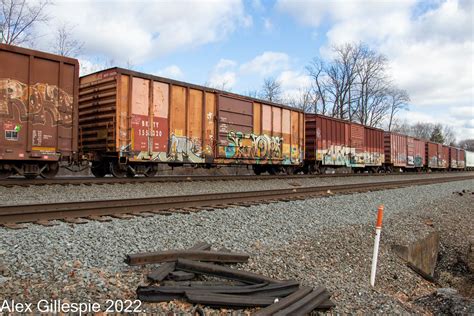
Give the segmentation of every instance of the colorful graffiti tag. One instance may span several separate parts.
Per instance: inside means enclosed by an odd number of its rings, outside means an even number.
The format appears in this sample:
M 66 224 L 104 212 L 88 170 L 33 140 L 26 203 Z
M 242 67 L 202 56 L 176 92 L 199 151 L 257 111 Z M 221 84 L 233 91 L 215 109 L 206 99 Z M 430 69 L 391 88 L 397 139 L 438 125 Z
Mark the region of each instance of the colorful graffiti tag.
M 368 165 L 374 165 L 376 166 L 381 165 L 384 160 L 384 154 L 379 153 L 375 152 L 361 152 L 357 153 L 355 148 L 348 147 L 339 145 L 331 145 L 328 149 L 316 151 L 316 160 L 321 161 L 322 165 L 333 166 L 339 166 L 356 167 Z
M 282 138 L 276 136 L 272 137 L 265 135 L 246 134 L 241 132 L 230 131 L 227 135 L 228 144 L 225 147 L 225 157 L 229 159 L 233 158 L 234 159 L 282 159 Z
M 50 85 L 43 83 L 38 83 L 29 87 L 28 90 L 28 85 L 16 80 L 2 78 L 0 81 L 0 116 L 9 119 L 14 119 L 17 113 L 17 119 L 21 122 L 26 122 L 29 114 L 32 118 L 32 125 L 42 125 L 57 126 L 58 124 L 67 125 L 72 124 L 72 116 L 73 96 L 54 85 Z
M 196 163 L 204 163 L 204 160 L 201 148 L 201 139 L 197 138 L 192 139 L 184 136 L 177 136 L 172 133 L 168 141 L 168 148 L 167 152 L 154 152 L 150 153 L 145 151 L 140 152 L 134 159 L 141 160 L 145 159 L 147 160 L 163 162 Z

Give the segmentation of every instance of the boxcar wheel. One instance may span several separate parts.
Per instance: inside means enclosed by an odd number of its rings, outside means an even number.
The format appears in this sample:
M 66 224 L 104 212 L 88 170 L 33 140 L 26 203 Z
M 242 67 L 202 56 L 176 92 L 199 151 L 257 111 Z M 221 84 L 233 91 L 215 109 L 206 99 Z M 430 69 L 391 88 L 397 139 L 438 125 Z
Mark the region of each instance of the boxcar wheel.
M 269 166 L 267 170 L 270 175 L 275 175 L 277 174 L 277 170 L 276 167 L 272 166 Z
M 35 174 L 28 174 L 23 176 L 27 179 L 33 180 L 31 179 L 36 179 L 37 177 L 37 175 Z
M 253 170 L 255 174 L 256 176 L 257 174 L 257 176 L 262 174 L 262 169 L 259 165 L 255 165 L 253 166 Z
M 110 172 L 113 176 L 117 178 L 121 178 L 125 177 L 126 173 L 126 170 L 123 170 L 117 162 L 110 162 Z
M 95 177 L 100 178 L 104 177 L 107 173 L 107 171 L 104 164 L 101 162 L 92 162 L 91 168 L 91 172 Z
M 45 179 L 50 179 L 54 178 L 57 174 L 59 170 L 59 164 L 57 163 L 50 163 L 52 164 L 48 164 L 45 166 L 41 166 L 41 169 L 40 176 Z
M 134 178 L 136 175 L 134 171 L 129 168 L 128 168 L 126 172 L 126 177 L 130 178 Z
M 8 178 L 12 174 L 10 170 L 8 170 L 0 169 L 0 179 L 4 179 Z
M 147 177 L 154 177 L 157 173 L 158 169 L 154 167 L 156 166 L 149 166 L 149 168 L 145 171 L 144 176 Z
M 297 172 L 295 172 L 295 168 L 293 166 L 289 166 L 285 168 L 286 174 L 289 175 L 293 175 Z

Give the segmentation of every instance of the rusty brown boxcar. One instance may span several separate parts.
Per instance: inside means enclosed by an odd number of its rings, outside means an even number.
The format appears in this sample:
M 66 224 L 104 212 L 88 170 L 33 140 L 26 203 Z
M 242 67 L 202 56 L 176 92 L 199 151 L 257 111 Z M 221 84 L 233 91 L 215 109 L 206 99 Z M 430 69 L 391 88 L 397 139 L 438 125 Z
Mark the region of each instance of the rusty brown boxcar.
M 430 168 L 438 168 L 438 145 L 439 144 L 428 141 L 426 143 L 426 153 L 427 167 Z
M 452 169 L 464 169 L 465 167 L 465 163 L 464 150 L 459 148 L 449 146 L 449 168 Z
M 410 142 L 410 152 L 412 155 L 414 150 L 412 141 L 408 142 L 407 136 L 400 134 L 392 132 L 385 132 L 384 135 L 385 161 L 386 166 L 390 172 L 397 168 L 401 168 L 403 169 L 407 167 L 408 147 Z
M 79 69 L 78 60 L 8 45 L 0 44 L 0 126 L 2 126 L 2 135 L 0 135 L 0 177 L 4 177 L 14 174 L 24 175 L 30 179 L 39 175 L 43 177 L 53 177 L 59 169 L 59 162 L 63 160 L 71 161 L 77 152 L 77 106 Z
M 426 150 L 427 168 L 432 169 L 447 169 L 449 164 L 449 146 L 445 146 L 441 144 L 428 141 L 426 143 Z
M 323 171 L 327 167 L 348 167 L 356 169 L 360 168 L 372 170 L 383 165 L 383 131 L 347 121 L 321 115 L 311 114 L 305 114 L 305 170 L 310 173 Z
M 381 167 L 385 159 L 384 156 L 384 131 L 381 129 L 372 127 L 364 126 L 364 164 L 366 169 L 374 171 L 378 170 L 379 167 Z M 353 125 L 356 123 L 350 123 Z
M 407 159 L 407 167 L 413 167 L 419 170 L 425 166 L 426 160 L 426 142 L 422 140 L 414 138 L 407 136 L 407 141 L 408 147 L 407 154 L 408 152 Z
M 164 163 L 174 166 L 189 164 L 208 167 L 215 165 L 241 164 L 253 166 L 256 174 L 266 171 L 273 173 L 285 168 L 289 173 L 302 163 L 304 148 L 304 115 L 301 111 L 272 103 L 204 87 L 118 68 L 113 68 L 82 77 L 80 81 L 79 114 L 79 147 L 92 158 L 92 171 L 95 176 L 101 177 L 108 173 L 118 177 L 126 175 L 131 176 L 136 174 L 153 175 L 156 171 L 158 163 Z
M 449 146 L 443 145 L 441 145 L 441 153 L 440 157 L 438 161 L 439 165 L 438 163 L 439 168 L 445 169 L 449 168 Z

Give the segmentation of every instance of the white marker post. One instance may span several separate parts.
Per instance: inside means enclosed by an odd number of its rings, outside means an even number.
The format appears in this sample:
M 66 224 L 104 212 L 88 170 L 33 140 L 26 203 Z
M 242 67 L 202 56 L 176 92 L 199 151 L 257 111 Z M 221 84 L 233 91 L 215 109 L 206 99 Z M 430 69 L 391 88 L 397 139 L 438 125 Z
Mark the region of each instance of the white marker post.
M 376 233 L 374 247 L 373 255 L 371 272 L 370 281 L 372 287 L 374 286 L 375 282 L 376 271 L 378 255 L 381 231 L 382 227 L 382 223 L 384 207 L 383 205 L 380 205 L 378 209 L 377 216 L 376 229 Z

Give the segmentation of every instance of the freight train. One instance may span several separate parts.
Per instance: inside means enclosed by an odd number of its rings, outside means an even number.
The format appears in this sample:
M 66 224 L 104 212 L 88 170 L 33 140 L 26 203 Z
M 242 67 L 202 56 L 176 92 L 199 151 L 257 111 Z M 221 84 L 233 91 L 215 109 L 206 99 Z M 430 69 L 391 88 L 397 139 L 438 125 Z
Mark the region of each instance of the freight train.
M 2 131 L 0 138 L 0 178 L 14 174 L 32 178 L 39 176 L 46 178 L 54 177 L 61 166 L 88 164 L 93 175 L 100 178 L 109 174 L 118 177 L 141 175 L 154 176 L 160 163 L 175 167 L 186 165 L 208 168 L 224 165 L 249 166 L 257 175 L 263 173 L 322 173 L 328 168 L 345 168 L 351 171 L 390 172 L 405 170 L 461 170 L 474 167 L 471 154 L 461 149 L 442 145 L 326 116 L 305 113 L 297 109 L 274 103 L 218 90 L 119 68 L 111 68 L 79 78 L 79 65 L 78 60 L 13 46 L 0 44 L 0 124 Z

